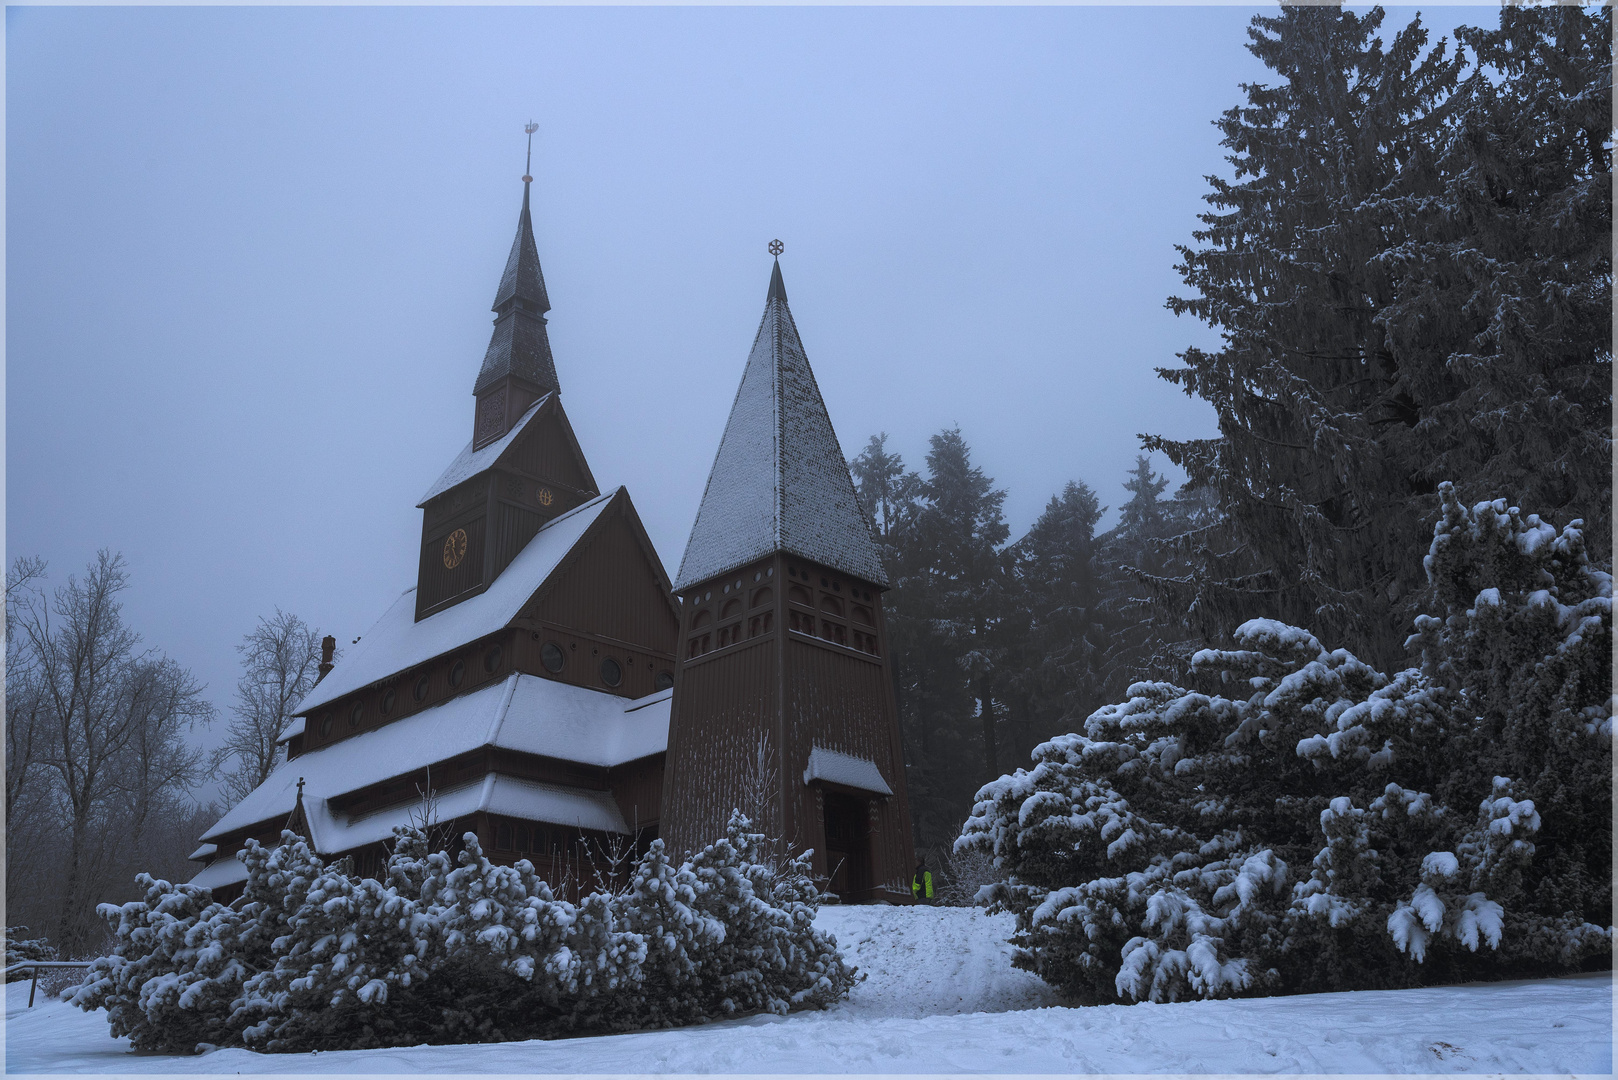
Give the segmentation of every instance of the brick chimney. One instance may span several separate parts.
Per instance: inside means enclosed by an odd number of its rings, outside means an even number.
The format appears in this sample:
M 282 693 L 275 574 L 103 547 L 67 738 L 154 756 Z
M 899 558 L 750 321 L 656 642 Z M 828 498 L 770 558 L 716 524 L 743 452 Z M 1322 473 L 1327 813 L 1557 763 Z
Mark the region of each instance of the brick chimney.
M 328 635 L 321 640 L 321 661 L 318 668 L 317 683 L 325 677 L 333 668 L 333 658 L 336 645 L 335 637 Z

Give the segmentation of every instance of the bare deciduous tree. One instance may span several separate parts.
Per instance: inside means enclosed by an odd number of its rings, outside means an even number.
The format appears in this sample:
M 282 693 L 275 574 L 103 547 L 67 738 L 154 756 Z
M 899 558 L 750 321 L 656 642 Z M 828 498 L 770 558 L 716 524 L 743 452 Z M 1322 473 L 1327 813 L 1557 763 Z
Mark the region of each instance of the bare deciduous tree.
M 773 837 L 779 835 L 779 823 L 776 816 L 778 788 L 778 773 L 767 734 L 761 734 L 754 749 L 753 760 L 749 762 L 741 779 L 740 809 L 752 822 L 754 828 Z
M 6 581 L 5 614 L 6 618 L 6 821 L 16 822 L 26 794 L 33 794 L 38 787 L 37 780 L 43 743 L 40 720 L 41 699 L 37 669 L 18 629 L 19 605 L 30 597 L 37 581 L 44 576 L 46 565 L 40 558 L 18 557 L 8 571 Z
M 292 720 L 292 711 L 317 681 L 320 658 L 320 635 L 297 615 L 277 609 L 273 617 L 263 618 L 236 648 L 241 655 L 244 672 L 238 683 L 232 721 L 225 741 L 214 753 L 212 767 L 219 772 L 234 761 L 235 768 L 222 776 L 222 791 L 231 803 L 237 802 L 262 783 L 277 764 L 278 738 Z
M 184 744 L 183 734 L 195 724 L 211 722 L 214 709 L 201 697 L 203 688 L 185 669 L 155 651 L 140 649 L 140 637 L 124 623 L 119 595 L 128 585 L 122 556 L 102 550 L 81 578 L 72 578 L 49 597 L 34 583 L 43 577 L 43 564 L 20 559 L 8 581 L 8 659 L 28 681 L 22 701 L 8 701 L 8 744 L 29 747 L 51 787 L 52 820 L 34 822 L 55 872 L 54 938 L 66 955 L 79 955 L 99 937 L 93 909 L 107 887 L 113 861 L 122 866 L 139 847 L 140 834 L 156 812 L 170 813 L 195 781 L 199 756 Z M 8 818 L 8 846 L 15 844 L 17 823 Z M 28 884 L 41 887 L 41 873 Z

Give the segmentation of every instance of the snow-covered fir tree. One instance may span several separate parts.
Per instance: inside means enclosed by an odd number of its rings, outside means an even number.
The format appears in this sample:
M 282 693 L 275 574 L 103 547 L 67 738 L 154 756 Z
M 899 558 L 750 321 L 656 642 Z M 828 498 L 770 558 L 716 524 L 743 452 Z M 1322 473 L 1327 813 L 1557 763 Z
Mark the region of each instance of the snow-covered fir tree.
M 1558 531 L 1497 501 L 1465 508 L 1447 484 L 1426 564 L 1431 614 L 1416 621 L 1423 665 L 1387 676 L 1343 649 L 1327 650 L 1312 633 L 1270 619 L 1251 619 L 1237 629 L 1230 648 L 1201 650 L 1191 662 L 1191 687 L 1145 682 L 1087 719 L 1083 730 L 1037 747 L 1033 766 L 984 786 L 957 846 L 992 854 L 1003 877 L 982 899 L 1018 915 L 1019 961 L 1080 1002 L 1181 999 L 1265 992 L 1371 988 L 1561 971 L 1610 960 L 1611 578 L 1588 561 L 1576 523 Z
M 1219 498 L 1224 527 L 1197 538 L 1198 572 L 1159 583 L 1168 613 L 1189 612 L 1209 641 L 1254 614 L 1305 624 L 1379 665 L 1395 665 L 1422 586 L 1420 571 L 1404 557 L 1437 507 L 1437 483 L 1450 479 L 1468 503 L 1506 490 L 1560 520 L 1584 519 L 1597 557 L 1610 559 L 1611 345 L 1610 10 L 1603 6 L 1504 7 L 1497 31 L 1463 30 L 1473 63 L 1463 84 L 1468 60 L 1413 21 L 1382 42 L 1383 10 L 1296 6 L 1253 19 L 1250 49 L 1279 79 L 1245 86 L 1247 101 L 1219 118 L 1234 177 L 1213 180 L 1209 210 L 1178 268 L 1191 292 L 1168 305 L 1220 330 L 1218 350 L 1188 349 L 1164 377 L 1214 406 L 1221 431 L 1213 440 L 1147 439 Z

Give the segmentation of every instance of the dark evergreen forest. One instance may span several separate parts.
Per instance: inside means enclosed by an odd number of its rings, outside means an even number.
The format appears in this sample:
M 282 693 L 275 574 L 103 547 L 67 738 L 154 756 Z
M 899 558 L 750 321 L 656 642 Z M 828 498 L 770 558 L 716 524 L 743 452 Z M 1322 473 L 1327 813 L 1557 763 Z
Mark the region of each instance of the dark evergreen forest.
M 1182 679 L 1198 649 L 1229 646 L 1236 627 L 1259 616 L 1302 627 L 1389 673 L 1418 661 L 1406 645 L 1430 588 L 1425 558 L 1448 483 L 1459 506 L 1500 498 L 1560 529 L 1578 521 L 1592 566 L 1611 568 L 1611 31 L 1607 7 L 1505 7 L 1496 26 L 1462 29 L 1454 42 L 1431 36 L 1419 17 L 1395 29 L 1383 13 L 1300 6 L 1253 19 L 1250 48 L 1274 73 L 1216 118 L 1231 170 L 1209 180 L 1208 208 L 1179 252 L 1184 290 L 1166 305 L 1220 331 L 1220 348 L 1134 359 L 1215 409 L 1220 435 L 1199 441 L 1146 432 L 1136 468 L 1125 477 L 1069 482 L 1025 535 L 1012 539 L 995 481 L 973 465 L 966 432 L 939 432 L 914 470 L 877 434 L 849 464 L 881 541 L 893 586 L 886 603 L 918 847 L 938 859 L 950 850 L 982 784 L 1026 764 L 1035 745 L 1072 730 L 1141 681 Z M 1151 453 L 1162 453 L 1190 478 L 1177 492 L 1153 471 Z M 1108 503 L 1122 511 L 1115 528 L 1096 532 Z

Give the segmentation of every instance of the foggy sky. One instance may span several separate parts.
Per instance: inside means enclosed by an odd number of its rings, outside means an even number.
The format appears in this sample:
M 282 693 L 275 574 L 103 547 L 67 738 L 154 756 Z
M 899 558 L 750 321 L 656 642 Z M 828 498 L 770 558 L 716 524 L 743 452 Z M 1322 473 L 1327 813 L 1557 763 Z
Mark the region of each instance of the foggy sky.
M 626 485 L 668 569 L 677 567 L 763 305 L 775 237 L 794 315 L 847 456 L 879 430 L 918 469 L 930 434 L 958 423 L 979 464 L 1003 489 L 1015 539 L 1068 479 L 1086 481 L 1115 509 L 1142 432 L 1212 436 L 1212 413 L 1153 374 L 1214 334 L 1162 306 L 1179 288 L 1173 244 L 1190 242 L 1209 173 L 1227 174 L 1211 121 L 1266 72 L 1242 45 L 1253 7 L 1009 9 L 177 9 L 10 8 L 7 12 L 6 556 L 44 555 L 57 585 L 106 546 L 129 560 L 128 622 L 210 685 L 211 700 L 229 710 L 241 636 L 278 605 L 348 643 L 414 581 L 422 494 L 471 436 L 473 382 L 489 338 L 492 300 L 520 209 L 524 121 L 536 120 L 534 215 L 563 402 L 602 488 Z M 1439 8 L 1435 32 L 1491 15 Z

